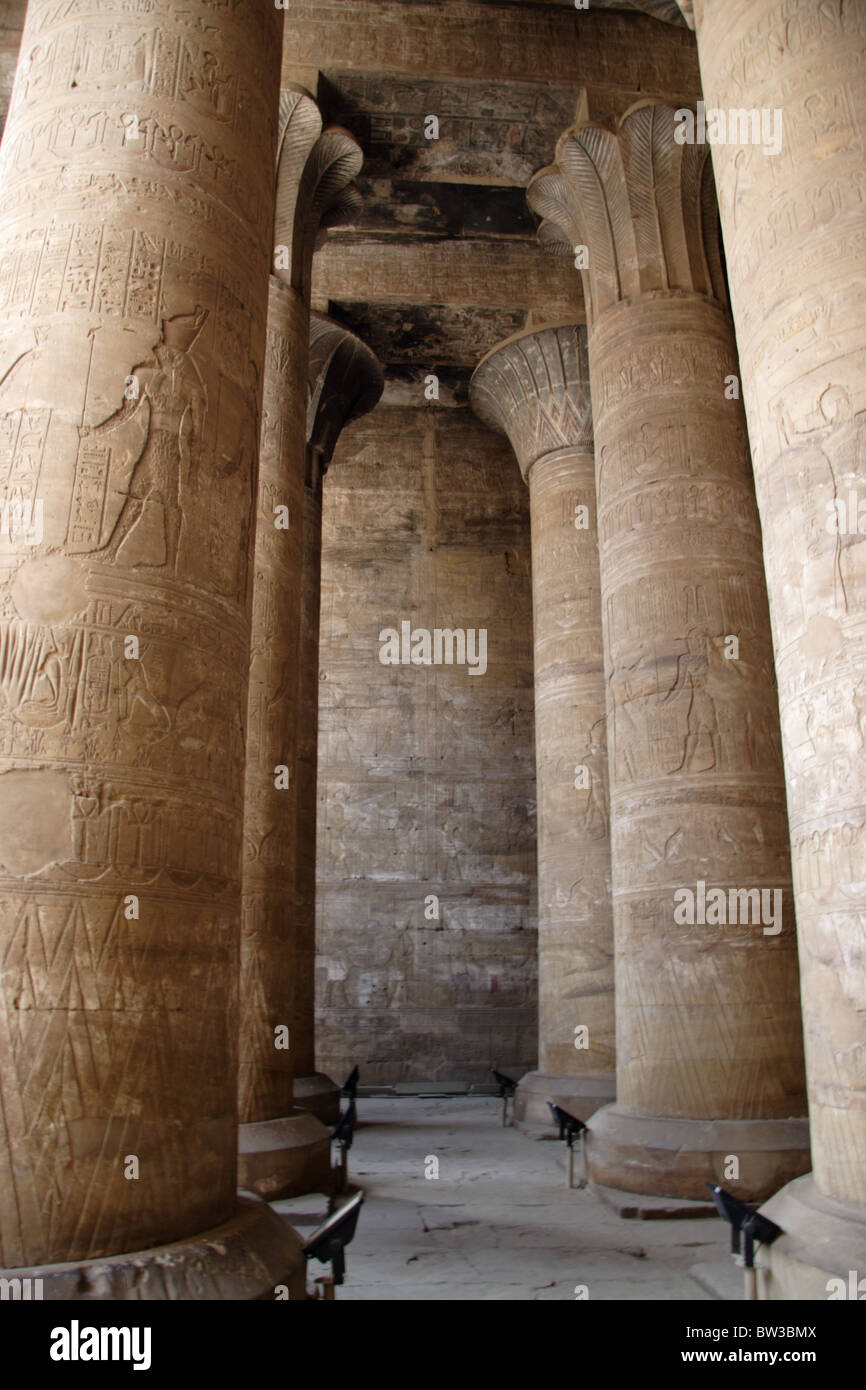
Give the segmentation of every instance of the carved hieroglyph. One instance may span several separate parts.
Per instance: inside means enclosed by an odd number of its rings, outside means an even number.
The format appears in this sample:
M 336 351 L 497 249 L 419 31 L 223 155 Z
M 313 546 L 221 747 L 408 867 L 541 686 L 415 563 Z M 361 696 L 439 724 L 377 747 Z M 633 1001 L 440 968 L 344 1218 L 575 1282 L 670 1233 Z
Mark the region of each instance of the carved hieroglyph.
M 72 1260 L 173 1241 L 224 1221 L 235 1211 L 237 974 L 251 535 L 272 214 L 281 15 L 254 2 L 82 0 L 72 7 L 32 0 L 0 162 L 0 489 L 31 521 L 0 542 L 0 911 L 3 971 L 0 986 L 0 1092 L 5 1140 L 0 1153 L 0 1265 Z
M 774 633 L 797 911 L 814 1176 L 823 1194 L 866 1205 L 866 541 L 866 6 L 817 0 L 704 0 L 694 6 L 707 106 L 781 110 L 781 152 L 768 157 L 757 145 L 717 145 L 712 150 L 751 440 Z
M 611 889 L 601 601 L 596 520 L 595 479 L 586 328 L 571 326 L 525 335 L 502 344 L 484 359 L 473 376 L 470 393 L 473 410 L 489 425 L 508 433 L 531 494 L 536 766 L 538 801 L 539 1071 L 546 1079 L 612 1074 L 615 1066 Z
M 645 104 L 626 116 L 617 135 L 591 122 L 576 127 L 559 141 L 556 167 L 535 177 L 529 196 L 536 211 L 559 222 L 567 239 L 589 249 L 585 286 L 589 319 L 608 715 L 616 956 L 617 1104 L 625 1112 L 689 1119 L 775 1119 L 805 1113 L 796 954 L 775 686 L 760 540 L 742 406 L 729 387 L 738 370 L 715 238 L 714 200 L 705 148 L 675 144 L 673 110 Z M 781 890 L 782 931 L 769 935 L 758 925 L 678 925 L 674 915 L 678 889 L 698 893 L 699 880 L 709 887 Z M 759 1191 L 766 1176 L 742 1159 L 742 1191 Z M 634 1175 L 633 1183 L 672 1180 L 668 1175 Z
M 617 13 L 591 2 L 584 11 L 559 3 L 542 7 L 520 3 L 500 7 L 492 23 L 489 6 L 476 0 L 414 0 L 409 6 L 401 0 L 295 0 L 287 7 L 284 53 L 284 75 L 306 81 L 316 70 L 400 75 L 411 88 L 413 80 L 441 76 L 473 82 L 525 84 L 531 101 L 541 83 L 570 84 L 576 95 L 586 88 L 594 114 L 620 113 L 642 93 L 658 100 L 695 100 L 699 92 L 695 49 L 684 29 L 657 23 L 642 15 Z
M 317 904 L 317 1060 L 339 1080 L 358 1062 L 365 1082 L 459 1078 L 485 1083 L 493 1060 L 515 1076 L 535 1065 L 537 1057 L 534 771 L 529 499 L 508 440 L 483 426 L 469 410 L 426 403 L 418 390 L 411 405 L 381 404 L 343 431 L 325 482 L 319 697 Z M 436 627 L 487 634 L 487 670 L 478 678 L 467 664 L 383 665 L 379 633 L 404 619 L 432 633 Z
M 322 132 L 320 112 L 311 97 L 300 90 L 286 90 L 280 100 L 274 238 L 276 274 L 271 275 L 255 561 L 249 703 L 249 734 L 245 795 L 239 1094 L 239 1113 L 242 1124 L 289 1116 L 293 1101 L 292 1079 L 312 1046 L 291 1020 L 298 927 L 297 832 L 298 750 L 306 747 L 310 731 L 302 733 L 298 662 L 302 629 L 302 538 L 305 522 L 304 478 L 310 322 L 309 283 L 315 239 L 324 221 L 351 215 L 357 191 L 347 186 L 361 168 L 362 153 L 352 137 L 336 127 Z
M 307 465 L 305 485 L 302 578 L 302 610 L 298 664 L 299 731 L 297 753 L 296 840 L 296 889 L 297 893 L 295 987 L 293 1026 L 297 1044 L 295 1076 L 310 1077 L 315 1071 L 315 924 L 317 769 L 319 678 L 319 631 L 322 531 L 322 481 L 343 426 L 373 409 L 382 394 L 385 379 L 377 358 L 358 337 L 328 318 L 313 313 L 310 325 L 308 400 L 306 425 Z

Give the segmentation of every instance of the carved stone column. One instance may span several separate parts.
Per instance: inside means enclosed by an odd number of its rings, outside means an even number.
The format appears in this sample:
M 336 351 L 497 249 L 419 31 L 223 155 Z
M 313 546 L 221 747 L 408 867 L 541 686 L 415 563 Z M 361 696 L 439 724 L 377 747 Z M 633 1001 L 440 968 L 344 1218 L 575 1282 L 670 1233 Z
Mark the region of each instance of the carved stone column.
M 0 160 L 0 423 L 5 493 L 30 521 L 0 556 L 0 730 L 0 901 L 3 971 L 0 980 L 0 1260 L 7 1268 L 40 1266 L 46 1297 L 265 1297 L 276 1281 L 304 1285 L 297 1241 L 262 1202 L 236 1196 L 237 985 L 251 543 L 272 216 L 281 19 L 272 6 L 156 0 L 132 13 L 122 0 L 81 0 L 73 8 L 32 0 Z
M 315 909 L 320 589 L 321 585 L 322 483 L 343 426 L 373 409 L 383 392 L 384 376 L 378 360 L 360 339 L 334 321 L 315 313 L 311 317 L 307 422 L 306 426 L 307 460 L 304 496 L 302 611 L 299 657 L 299 734 L 297 764 L 297 914 L 294 1028 L 301 1046 L 295 1083 L 296 1102 L 332 1123 L 339 1114 L 339 1087 L 315 1070 Z
M 539 1067 L 521 1079 L 515 1101 L 515 1121 L 528 1127 L 551 1125 L 547 1101 L 561 1101 L 583 1119 L 615 1098 L 615 1029 L 604 675 L 593 446 L 586 327 L 572 326 L 535 331 L 506 341 L 486 356 L 472 377 L 470 397 L 474 410 L 486 423 L 507 433 L 530 491 L 535 675 L 535 730 L 538 807 Z
M 316 723 L 305 729 L 299 697 L 299 658 L 317 660 L 316 654 L 300 648 L 304 581 L 302 561 L 305 520 L 305 447 L 310 342 L 309 282 L 314 246 L 324 218 L 334 217 L 363 158 L 354 139 L 339 128 L 322 131 L 320 112 L 309 94 L 294 89 L 281 94 L 279 127 L 273 273 L 270 284 L 252 627 L 248 750 L 245 800 L 239 1097 L 239 1178 L 243 1185 L 270 1199 L 330 1188 L 330 1137 L 306 1105 L 295 1112 L 292 1078 L 312 1050 L 312 1018 L 308 1037 L 292 1018 L 301 927 L 298 834 L 299 757 L 315 739 Z
M 579 124 L 559 141 L 556 167 L 535 177 L 529 196 L 534 209 L 556 220 L 568 242 L 589 251 L 585 280 L 594 420 L 609 734 L 617 1031 L 617 1103 L 594 1116 L 588 1146 L 589 1169 L 597 1181 L 628 1190 L 706 1199 L 705 1180 L 718 1180 L 745 1197 L 760 1198 L 808 1166 L 796 954 L 789 884 L 788 841 L 773 665 L 759 529 L 742 408 L 730 385 L 738 367 L 715 235 L 715 206 L 706 151 L 674 143 L 674 111 L 646 103 L 626 115 L 616 135 L 594 123 Z
M 754 463 L 776 654 L 797 913 L 813 1169 L 774 1199 L 767 1211 L 790 1235 L 766 1251 L 768 1298 L 828 1297 L 827 1276 L 866 1275 L 866 602 L 866 244 L 863 231 L 866 196 L 866 6 L 806 0 L 704 0 L 696 6 L 698 47 L 708 108 L 755 110 L 770 136 L 778 129 L 778 153 L 768 155 L 760 143 L 715 144 L 712 150 Z

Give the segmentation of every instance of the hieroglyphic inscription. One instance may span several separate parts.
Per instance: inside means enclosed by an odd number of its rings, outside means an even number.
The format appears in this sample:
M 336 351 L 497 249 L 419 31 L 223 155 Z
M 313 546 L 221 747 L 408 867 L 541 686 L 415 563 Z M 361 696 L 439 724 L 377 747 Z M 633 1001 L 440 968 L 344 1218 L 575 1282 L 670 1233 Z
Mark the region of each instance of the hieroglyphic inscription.
M 866 1205 L 866 1116 L 858 1099 L 862 1082 L 866 850 L 863 833 L 864 714 L 866 709 L 863 538 L 855 528 L 827 524 L 839 502 L 861 486 L 866 458 L 866 365 L 863 328 L 866 305 L 866 113 L 864 69 L 866 10 L 837 0 L 703 0 L 698 35 L 708 105 L 784 105 L 784 137 L 779 158 L 755 157 L 755 150 L 716 149 L 714 161 L 753 452 L 775 638 L 800 943 L 815 1177 L 821 1192 L 845 1202 Z
M 236 1017 L 251 536 L 271 233 L 281 15 L 249 0 L 33 0 L 22 40 L 22 67 L 0 157 L 0 482 L 46 503 L 41 543 L 3 548 L 0 572 L 0 884 L 6 969 L 0 1003 L 0 1103 L 12 1158 L 0 1156 L 0 1265 L 73 1260 L 161 1244 L 219 1224 L 236 1210 Z M 141 1183 L 125 1183 L 117 1152 L 141 1157 Z
M 508 434 L 530 489 L 531 514 L 536 758 L 538 804 L 539 1008 L 539 1069 L 543 1075 L 566 1077 L 612 1073 L 614 1066 L 613 950 L 604 673 L 592 425 L 585 327 L 572 326 L 523 336 L 490 353 L 475 372 L 469 393 L 475 411 L 483 420 Z M 574 1047 L 575 1024 L 589 1028 L 589 1047 Z

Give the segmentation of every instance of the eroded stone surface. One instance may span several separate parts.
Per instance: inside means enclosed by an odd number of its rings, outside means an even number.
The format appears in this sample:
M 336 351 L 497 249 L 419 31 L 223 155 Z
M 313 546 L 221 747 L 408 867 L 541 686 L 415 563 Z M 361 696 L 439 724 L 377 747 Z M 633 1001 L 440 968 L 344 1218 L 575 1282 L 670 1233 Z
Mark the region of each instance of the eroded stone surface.
M 145 1250 L 132 1251 L 111 1257 L 41 1266 L 0 1270 L 0 1278 L 41 1280 L 42 1297 L 47 1301 L 212 1301 L 301 1299 L 305 1296 L 306 1263 L 298 1236 L 266 1203 L 247 1193 L 241 1193 L 228 1220 L 191 1238 Z
M 345 430 L 325 482 L 320 691 L 318 949 L 319 1064 L 340 1081 L 357 1062 L 364 1082 L 439 1079 L 488 1080 L 492 1061 L 519 1073 L 535 1063 L 534 803 L 529 545 L 526 491 L 509 447 L 464 410 L 421 406 L 380 407 Z M 381 631 L 407 620 L 414 628 L 487 629 L 486 674 L 470 676 L 468 665 L 386 666 L 379 661 Z
M 332 1190 L 331 1149 L 330 1130 L 311 1113 L 297 1113 L 289 1117 L 240 1125 L 238 1135 L 238 1183 L 269 1201 L 304 1193 Z
M 322 483 L 343 426 L 373 409 L 382 393 L 384 379 L 380 364 L 368 347 L 344 327 L 319 315 L 311 316 L 305 437 L 307 462 L 304 491 L 304 519 L 298 671 L 301 721 L 297 752 L 296 811 L 296 961 L 293 1024 L 296 1041 L 295 1075 L 308 1080 L 316 1071 L 315 1014 L 317 772 L 319 713 L 319 654 L 322 534 Z M 333 1099 L 327 1092 L 316 1103 L 329 1114 Z
M 543 73 L 545 82 L 572 83 L 576 90 L 588 89 L 599 116 L 621 115 L 638 96 L 694 100 L 699 90 L 694 38 L 684 30 L 652 22 L 648 17 L 606 11 L 594 3 L 583 13 L 571 7 L 490 6 L 477 0 L 448 0 L 448 4 L 378 0 L 295 0 L 286 17 L 284 48 L 284 80 L 312 78 L 319 69 L 398 74 L 407 79 L 435 74 L 446 78 L 537 83 Z
M 272 225 L 280 12 L 243 0 L 226 9 L 192 0 L 183 8 L 158 0 L 132 14 L 122 0 L 85 0 L 73 8 L 31 5 L 0 157 L 0 417 L 9 489 L 24 503 L 43 503 L 41 541 L 4 544 L 0 577 L 3 766 L 12 774 L 45 777 L 51 807 L 29 840 L 27 864 L 0 861 L 5 941 L 0 1082 L 7 1146 L 0 1157 L 0 1248 L 4 1265 L 80 1259 L 172 1241 L 227 1220 L 235 1208 L 237 977 L 251 532 Z M 3 798 L 0 846 L 6 846 L 18 798 Z M 124 1175 L 131 1155 L 140 1164 L 136 1182 Z M 23 791 L 22 813 L 32 819 L 32 795 Z
M 803 1014 L 815 1180 L 825 1195 L 866 1208 L 866 1014 L 866 811 L 862 770 L 866 739 L 866 549 L 860 515 L 866 515 L 866 360 L 863 349 L 866 274 L 863 211 L 866 193 L 864 56 L 866 12 L 861 5 L 827 6 L 811 0 L 705 1 L 694 5 L 708 105 L 781 109 L 781 153 L 769 157 L 756 145 L 714 147 L 713 153 L 753 456 L 775 643 L 802 975 Z

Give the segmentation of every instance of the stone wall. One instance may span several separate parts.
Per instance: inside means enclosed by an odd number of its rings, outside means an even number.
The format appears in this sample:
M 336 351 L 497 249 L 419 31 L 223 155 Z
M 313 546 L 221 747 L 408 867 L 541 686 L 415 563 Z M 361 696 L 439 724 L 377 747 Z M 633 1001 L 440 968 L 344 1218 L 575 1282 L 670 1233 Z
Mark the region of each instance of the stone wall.
M 486 1080 L 492 1061 L 521 1073 L 536 1061 L 536 931 L 532 647 L 528 496 L 509 444 L 476 422 L 467 409 L 383 405 L 345 431 L 325 481 L 321 626 L 317 941 L 317 1064 L 338 1079 L 358 1062 L 364 1083 L 440 1079 Z M 408 619 L 414 629 L 487 629 L 487 667 L 468 665 L 382 665 L 379 633 Z

